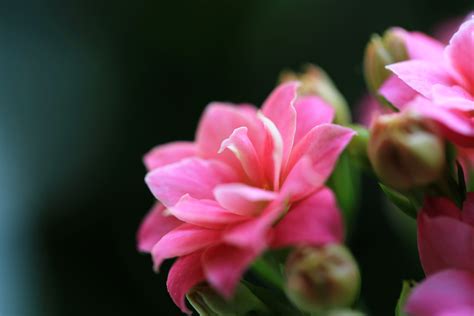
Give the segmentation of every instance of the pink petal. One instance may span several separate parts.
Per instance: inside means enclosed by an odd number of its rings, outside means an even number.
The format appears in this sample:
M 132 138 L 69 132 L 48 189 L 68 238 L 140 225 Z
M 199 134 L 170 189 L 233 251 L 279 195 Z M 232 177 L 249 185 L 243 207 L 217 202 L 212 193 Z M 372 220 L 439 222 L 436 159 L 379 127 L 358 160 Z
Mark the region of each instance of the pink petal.
M 275 125 L 271 120 L 260 113 L 259 117 L 261 120 L 265 128 L 265 144 L 264 144 L 261 164 L 263 165 L 265 169 L 264 171 L 266 179 L 271 179 L 271 183 L 264 185 L 265 186 L 273 186 L 273 190 L 278 191 L 280 184 L 280 179 L 283 163 L 283 149 L 284 149 L 282 136 Z
M 452 37 L 449 44 L 446 48 L 446 54 L 448 59 L 455 71 L 457 71 L 465 81 L 466 89 L 474 93 L 474 15 L 472 18 L 463 23 L 457 32 Z
M 290 201 L 297 201 L 310 195 L 320 188 L 326 180 L 327 176 L 318 173 L 313 167 L 313 161 L 308 155 L 304 156 L 295 164 L 286 178 L 281 189 L 281 195 L 286 197 Z
M 277 196 L 276 192 L 261 189 L 245 185 L 245 184 L 234 183 L 232 184 L 225 184 L 217 186 L 214 191 L 215 198 L 220 205 L 229 211 L 236 214 L 247 216 L 254 216 L 262 212 L 264 206 L 270 201 L 274 200 Z
M 212 230 L 203 228 L 189 224 L 182 224 L 182 225 L 169 232 L 159 240 L 153 248 L 151 252 L 153 258 L 155 270 L 158 270 L 163 260 L 174 257 L 183 256 L 207 247 L 220 241 L 221 231 L 219 230 Z
M 432 98 L 432 87 L 437 84 L 448 86 L 452 85 L 455 83 L 448 72 L 441 65 L 422 60 L 411 60 L 388 65 L 386 68 L 390 70 L 409 86 L 427 98 Z
M 192 157 L 196 155 L 196 148 L 194 143 L 190 142 L 174 142 L 166 144 L 157 146 L 147 153 L 144 157 L 144 163 L 148 171 L 169 164 L 180 161 L 185 158 Z
M 263 184 L 264 180 L 264 176 L 262 167 L 255 148 L 248 136 L 247 131 L 249 130 L 245 127 L 240 127 L 235 129 L 229 137 L 223 141 L 220 148 L 219 153 L 223 152 L 226 149 L 228 149 L 234 153 L 236 157 L 241 163 L 244 170 L 247 175 L 255 184 L 259 185 Z
M 224 209 L 214 200 L 204 200 L 195 199 L 186 194 L 179 200 L 177 204 L 169 209 L 169 212 L 177 218 L 187 223 L 207 228 L 222 228 L 232 223 L 236 223 L 247 219 L 246 217 L 232 213 Z
M 395 30 L 397 34 L 403 38 L 407 52 L 409 56 L 409 59 L 419 59 L 437 62 L 443 61 L 443 56 L 444 46 L 441 42 L 425 34 L 418 32 L 408 32 L 402 29 L 398 28 Z
M 464 201 L 463 208 L 461 215 L 463 222 L 464 222 L 472 226 L 474 226 L 474 194 L 473 192 L 469 192 L 468 194 L 467 192 L 466 200 Z
M 418 112 L 423 117 L 434 121 L 439 124 L 442 134 L 448 139 L 461 146 L 471 147 L 474 146 L 474 123 L 470 115 L 449 109 L 441 106 L 437 106 L 430 101 L 422 97 L 416 97 L 414 101 L 407 105 L 407 109 L 408 109 Z
M 445 270 L 429 277 L 416 287 L 411 293 L 408 299 L 404 310 L 411 315 L 416 316 L 470 316 L 474 315 L 474 275 L 466 271 L 456 270 Z
M 231 168 L 225 164 L 218 161 L 208 160 L 204 160 L 196 158 L 189 158 L 179 162 L 155 169 L 148 173 L 145 180 L 151 191 L 158 200 L 168 207 L 173 206 L 183 195 L 188 194 L 197 199 L 213 199 L 213 188 L 219 184 L 233 182 L 239 182 L 239 178 Z
M 255 259 L 257 255 L 254 251 L 225 244 L 221 244 L 208 249 L 204 253 L 202 261 L 205 274 L 208 281 L 221 295 L 228 299 L 232 297 L 237 284 L 250 263 Z
M 238 106 L 233 104 L 216 102 L 208 105 L 201 118 L 196 134 L 196 143 L 199 155 L 204 158 L 216 158 L 230 164 L 235 167 L 241 165 L 231 152 L 225 152 L 218 154 L 220 148 L 223 141 L 230 136 L 235 129 L 241 127 L 247 127 L 250 140 L 258 149 L 262 146 L 263 140 L 263 128 L 256 116 L 256 109 L 248 105 Z
M 444 269 L 453 268 L 465 269 L 474 272 L 474 227 L 465 223 L 460 220 L 445 216 L 435 216 L 431 217 L 423 211 L 418 215 L 418 245 L 421 263 L 426 274 L 428 275 Z
M 167 233 L 183 223 L 173 216 L 163 214 L 165 207 L 161 203 L 157 202 L 145 217 L 142 222 L 138 231 L 137 234 L 138 249 L 143 252 L 150 252 L 155 244 Z
M 286 163 L 293 145 L 296 128 L 296 112 L 293 103 L 295 102 L 297 95 L 297 91 L 299 84 L 298 82 L 289 82 L 280 85 L 274 90 L 263 104 L 262 109 L 263 114 L 273 122 L 281 135 L 283 144 L 282 161 L 283 167 Z
M 410 87 L 403 81 L 395 75 L 392 75 L 385 81 L 379 90 L 379 93 L 387 99 L 391 103 L 401 110 L 404 109 L 405 104 L 413 99 L 418 93 Z
M 464 89 L 459 86 L 453 86 L 449 87 L 442 85 L 434 85 L 432 89 L 432 94 L 433 100 L 437 105 L 447 107 L 445 108 L 469 112 L 474 111 L 474 100 L 472 96 L 467 93 Z
M 175 304 L 180 308 L 183 313 L 191 314 L 191 311 L 187 308 L 185 300 L 186 294 L 196 285 L 205 279 L 204 273 L 202 267 L 201 260 L 202 252 L 198 252 L 177 259 L 171 268 L 168 275 L 167 284 L 168 291 Z
M 318 125 L 326 123 L 330 123 L 334 120 L 335 111 L 333 107 L 329 105 L 320 98 L 315 96 L 304 96 L 297 99 L 294 106 L 297 114 L 295 139 L 293 143 L 297 144 L 299 140 L 303 138 L 312 128 Z
M 343 241 L 343 227 L 342 218 L 337 205 L 335 197 L 331 190 L 327 188 L 324 188 L 307 198 L 294 204 L 280 222 L 275 226 L 272 243 L 272 247 L 279 247 L 303 245 L 320 246 L 330 243 L 339 243 Z
M 334 168 L 339 156 L 351 139 L 356 133 L 351 129 L 331 124 L 322 124 L 312 129 L 295 147 L 291 155 L 288 165 L 287 173 L 291 172 L 291 168 L 304 156 L 308 156 L 312 162 L 313 171 L 319 175 L 317 182 L 322 184 L 329 176 Z M 285 183 L 284 185 L 289 185 Z
M 263 250 L 267 245 L 270 232 L 269 230 L 275 221 L 280 217 L 287 207 L 287 203 L 280 199 L 276 199 L 266 207 L 266 209 L 256 218 L 240 224 L 238 224 L 224 232 L 223 240 L 231 244 L 239 247 L 252 249 L 257 253 Z

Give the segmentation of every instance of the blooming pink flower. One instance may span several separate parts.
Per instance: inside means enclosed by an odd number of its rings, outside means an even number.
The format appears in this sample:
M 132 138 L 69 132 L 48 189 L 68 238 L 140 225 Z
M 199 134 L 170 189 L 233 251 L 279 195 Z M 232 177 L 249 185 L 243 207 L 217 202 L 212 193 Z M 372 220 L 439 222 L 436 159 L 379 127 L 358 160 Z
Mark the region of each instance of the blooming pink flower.
M 437 41 L 426 36 L 422 39 L 411 36 L 407 37 L 407 46 L 410 53 L 410 60 L 386 66 L 397 76 L 391 80 L 387 80 L 386 84 L 381 88 L 380 93 L 397 106 L 401 108 L 409 107 L 415 109 L 421 115 L 438 123 L 446 137 L 455 143 L 462 146 L 474 146 L 474 124 L 473 120 L 474 100 L 474 16 L 461 25 L 458 31 L 454 34 L 446 47 Z M 412 99 L 413 93 L 416 97 Z
M 414 288 L 409 297 L 405 306 L 405 311 L 412 316 L 470 316 L 474 315 L 474 275 L 471 271 L 454 270 L 445 270 L 432 275 Z
M 425 202 L 423 208 L 418 217 L 418 245 L 421 262 L 425 272 L 428 276 L 441 270 L 453 268 L 468 270 L 474 273 L 474 193 L 468 193 L 461 212 L 454 204 L 454 203 L 445 198 L 428 198 Z
M 253 260 L 267 248 L 282 247 L 293 245 L 318 245 L 341 242 L 343 238 L 343 229 L 340 216 L 333 193 L 323 184 L 331 173 L 340 154 L 355 133 L 350 129 L 331 124 L 334 114 L 333 109 L 318 98 L 310 96 L 297 98 L 298 83 L 290 82 L 277 87 L 263 104 L 261 111 L 249 105 L 236 105 L 221 103 L 211 103 L 206 109 L 199 124 L 194 142 L 176 142 L 156 147 L 145 156 L 144 161 L 149 171 L 145 180 L 158 202 L 144 220 L 138 234 L 138 247 L 142 251 L 151 253 L 157 270 L 164 259 L 178 257 L 169 273 L 167 284 L 170 295 L 183 312 L 188 312 L 183 298 L 192 286 L 205 280 L 225 297 L 230 297 L 242 274 Z

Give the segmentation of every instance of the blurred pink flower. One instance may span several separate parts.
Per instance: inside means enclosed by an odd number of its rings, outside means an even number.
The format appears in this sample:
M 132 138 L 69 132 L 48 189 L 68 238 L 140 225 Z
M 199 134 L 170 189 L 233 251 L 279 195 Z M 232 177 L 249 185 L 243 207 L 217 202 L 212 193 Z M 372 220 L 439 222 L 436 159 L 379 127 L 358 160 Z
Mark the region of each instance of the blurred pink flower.
M 412 316 L 470 316 L 474 315 L 474 274 L 470 271 L 454 270 L 446 270 L 432 275 L 414 288 L 409 297 L 405 306 L 405 311 Z
M 474 273 L 474 193 L 468 193 L 461 211 L 449 200 L 445 198 L 428 198 L 425 202 L 423 208 L 418 217 L 418 245 L 421 263 L 426 274 L 429 275 L 445 269 L 461 269 L 468 270 Z
M 236 105 L 221 103 L 211 103 L 206 109 L 200 121 L 194 142 L 177 142 L 158 146 L 145 156 L 144 161 L 149 171 L 145 180 L 158 202 L 144 220 L 138 233 L 138 247 L 142 251 L 151 253 L 157 270 L 164 259 L 178 257 L 169 273 L 167 284 L 170 295 L 183 312 L 187 312 L 184 297 L 193 286 L 205 280 L 225 297 L 230 297 L 241 276 L 254 259 L 269 247 L 283 247 L 291 245 L 321 245 L 341 242 L 343 238 L 343 226 L 334 195 L 324 184 L 331 173 L 340 154 L 355 133 L 350 129 L 331 124 L 334 116 L 334 109 L 318 98 L 310 96 L 297 98 L 298 83 L 290 82 L 278 86 L 263 104 L 261 111 L 250 105 Z
M 397 63 L 387 66 L 397 77 L 389 81 L 381 88 L 380 93 L 397 106 L 401 108 L 409 107 L 416 110 L 422 116 L 439 124 L 443 133 L 448 139 L 461 146 L 474 146 L 474 124 L 472 115 L 474 108 L 474 17 L 471 18 L 462 24 L 459 29 L 451 38 L 449 43 L 446 47 L 437 41 L 426 36 L 423 40 L 413 38 L 407 41 L 408 50 L 416 52 L 417 58 L 410 52 L 410 60 Z M 400 102 L 400 97 L 406 98 L 414 93 L 416 97 L 410 102 Z

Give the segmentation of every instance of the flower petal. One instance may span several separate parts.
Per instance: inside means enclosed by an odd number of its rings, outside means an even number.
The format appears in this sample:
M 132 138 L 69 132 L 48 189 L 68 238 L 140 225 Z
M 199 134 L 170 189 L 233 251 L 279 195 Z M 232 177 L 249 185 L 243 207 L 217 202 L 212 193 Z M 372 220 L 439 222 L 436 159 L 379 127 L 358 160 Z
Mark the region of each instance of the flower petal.
M 442 134 L 448 139 L 460 146 L 470 147 L 474 146 L 474 122 L 469 114 L 451 110 L 441 106 L 437 106 L 425 98 L 419 96 L 407 105 L 407 109 L 415 111 L 423 117 L 434 121 L 440 126 Z
M 333 107 L 328 104 L 320 98 L 315 96 L 302 96 L 297 99 L 294 106 L 297 115 L 296 118 L 296 128 L 294 144 L 297 144 L 310 130 L 316 126 L 326 123 L 331 123 L 333 120 L 335 115 L 335 111 Z
M 179 162 L 155 169 L 148 173 L 145 179 L 148 186 L 155 197 L 167 207 L 173 206 L 183 195 L 188 194 L 197 199 L 212 199 L 214 187 L 219 184 L 233 182 L 239 182 L 239 178 L 229 166 L 221 162 L 213 160 L 205 160 L 197 158 L 189 158 Z
M 232 213 L 224 209 L 214 200 L 195 199 L 186 194 L 178 202 L 175 206 L 169 208 L 169 212 L 177 218 L 187 223 L 207 228 L 223 228 L 229 224 L 238 222 L 247 219 L 246 217 Z
M 288 204 L 279 197 L 279 198 L 270 203 L 265 209 L 260 216 L 246 222 L 234 226 L 224 232 L 223 239 L 230 244 L 240 247 L 252 249 L 257 253 L 263 250 L 268 245 L 269 230 L 271 226 L 280 216 L 285 210 Z
M 223 152 L 226 149 L 228 149 L 234 153 L 236 157 L 241 163 L 244 170 L 248 177 L 257 185 L 262 185 L 264 181 L 264 176 L 262 167 L 256 150 L 254 146 L 249 138 L 247 133 L 248 129 L 245 127 L 240 127 L 235 129 L 229 137 L 223 141 L 220 148 L 219 153 Z
M 192 157 L 196 155 L 196 147 L 194 143 L 181 141 L 179 142 L 173 142 L 162 145 L 157 146 L 148 152 L 144 157 L 144 163 L 148 171 L 152 170 L 159 167 L 179 161 L 185 158 Z
M 474 92 L 474 15 L 472 18 L 463 23 L 457 32 L 452 37 L 449 44 L 446 48 L 446 54 L 451 65 L 457 73 L 461 75 L 465 82 L 465 85 L 468 91 Z
M 411 315 L 418 316 L 469 316 L 474 315 L 474 274 L 465 271 L 457 270 L 445 270 L 429 277 L 413 289 L 408 299 L 404 310 Z
M 206 229 L 190 224 L 182 224 L 182 225 L 169 232 L 159 240 L 153 248 L 151 252 L 153 258 L 155 270 L 158 270 L 163 260 L 175 257 L 186 255 L 214 244 L 219 241 L 221 234 L 221 230 L 214 230 Z
M 280 179 L 283 163 L 283 140 L 281 135 L 274 123 L 268 118 L 261 113 L 257 116 L 260 118 L 265 128 L 265 140 L 262 157 L 261 163 L 264 167 L 265 177 L 267 179 L 271 179 L 270 185 L 272 185 L 274 190 L 277 191 L 280 185 Z
M 191 311 L 186 307 L 185 296 L 193 287 L 205 279 L 204 273 L 202 267 L 201 260 L 202 252 L 199 252 L 178 258 L 171 268 L 168 275 L 167 284 L 168 291 L 175 304 L 180 308 L 183 313 L 191 314 Z
M 400 28 L 396 28 L 395 31 L 398 35 L 402 37 L 409 57 L 409 59 L 419 59 L 437 62 L 441 62 L 443 59 L 444 45 L 437 40 L 425 34 L 418 32 L 408 32 Z
M 432 274 L 441 270 L 451 268 L 456 268 L 468 270 L 474 272 L 474 260 L 472 259 L 474 255 L 474 227 L 455 218 L 444 216 L 430 216 L 423 210 L 418 217 L 418 246 L 420 255 L 420 259 L 424 270 L 427 275 Z
M 183 223 L 173 216 L 167 215 L 164 214 L 165 207 L 161 203 L 157 202 L 145 217 L 143 220 L 137 233 L 137 237 L 138 249 L 143 252 L 150 252 L 155 244 L 167 233 Z
M 389 65 L 385 67 L 390 70 L 409 86 L 427 98 L 432 98 L 432 89 L 434 85 L 439 84 L 447 86 L 455 85 L 455 83 L 448 72 L 438 64 L 422 60 L 410 60 Z
M 262 126 L 256 116 L 256 108 L 247 105 L 243 106 L 239 106 L 232 104 L 215 102 L 208 105 L 201 118 L 196 134 L 196 143 L 199 156 L 205 158 L 216 158 L 230 164 L 235 167 L 241 165 L 231 152 L 225 152 L 218 154 L 220 148 L 223 141 L 230 136 L 236 128 L 243 127 L 247 127 L 250 140 L 259 149 L 263 142 Z
M 204 272 L 209 283 L 223 296 L 228 299 L 231 298 L 238 283 L 243 274 L 249 265 L 257 255 L 257 253 L 251 250 L 224 244 L 221 244 L 210 248 L 205 251 L 202 259 Z
M 403 81 L 395 75 L 391 75 L 383 84 L 379 89 L 379 93 L 400 110 L 403 110 L 407 102 L 411 101 L 418 93 L 414 90 Z
M 310 158 L 312 162 L 313 171 L 319 175 L 318 180 L 322 184 L 329 176 L 334 168 L 339 156 L 351 139 L 356 133 L 351 129 L 331 124 L 322 124 L 312 129 L 295 147 L 291 155 L 287 171 L 287 175 L 291 170 L 291 169 L 304 155 Z
M 433 100 L 436 105 L 443 106 L 449 109 L 452 109 L 469 112 L 474 112 L 474 98 L 465 91 L 462 87 L 458 86 L 453 86 L 449 87 L 442 85 L 437 84 L 433 86 L 432 91 Z
M 229 211 L 236 214 L 247 216 L 253 216 L 258 214 L 262 211 L 264 206 L 270 201 L 274 200 L 278 196 L 275 192 L 257 188 L 238 183 L 233 183 L 231 184 L 225 184 L 217 186 L 214 191 L 215 198 L 220 205 Z
M 329 243 L 339 243 L 343 241 L 343 224 L 341 215 L 339 211 L 335 197 L 332 191 L 328 188 L 324 188 L 307 198 L 294 204 L 290 210 L 274 228 L 272 247 L 279 247 L 303 245 L 318 246 L 322 246 Z
M 296 112 L 293 104 L 295 102 L 297 95 L 297 90 L 299 86 L 299 82 L 289 82 L 280 85 L 271 93 L 262 106 L 262 112 L 267 118 L 273 122 L 281 135 L 283 144 L 282 159 L 282 165 L 284 166 L 287 161 L 293 145 L 296 128 Z

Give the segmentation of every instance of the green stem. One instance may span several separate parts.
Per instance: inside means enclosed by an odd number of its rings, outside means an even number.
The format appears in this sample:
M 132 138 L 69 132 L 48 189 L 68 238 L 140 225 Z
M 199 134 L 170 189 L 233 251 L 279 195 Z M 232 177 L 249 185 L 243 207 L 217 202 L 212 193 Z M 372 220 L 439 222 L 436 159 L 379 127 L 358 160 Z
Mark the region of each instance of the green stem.
M 282 276 L 276 268 L 269 263 L 263 257 L 259 257 L 253 264 L 251 269 L 263 280 L 274 286 L 279 289 L 283 290 L 284 282 Z

